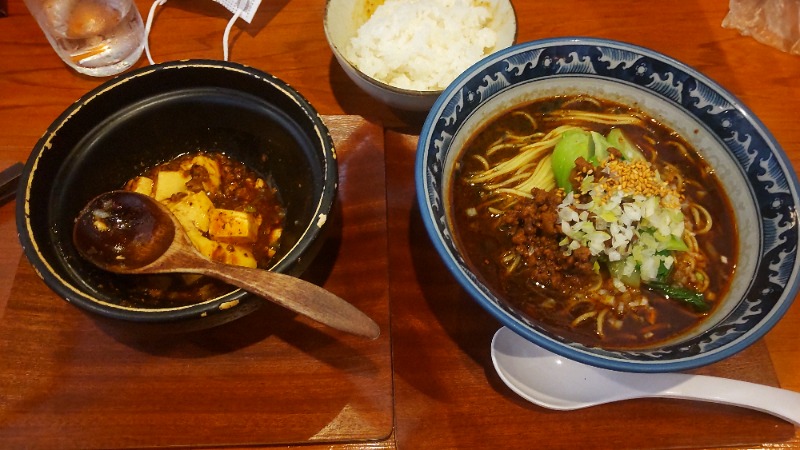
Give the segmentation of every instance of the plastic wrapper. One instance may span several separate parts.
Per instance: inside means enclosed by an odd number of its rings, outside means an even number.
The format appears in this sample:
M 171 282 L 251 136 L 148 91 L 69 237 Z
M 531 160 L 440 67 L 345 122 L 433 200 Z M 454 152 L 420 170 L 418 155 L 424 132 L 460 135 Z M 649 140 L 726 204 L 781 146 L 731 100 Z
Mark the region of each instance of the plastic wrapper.
M 762 43 L 792 54 L 800 55 L 800 0 L 730 0 L 729 11 L 722 23 L 723 27 L 737 30 L 743 35 L 752 37 Z
M 212 0 L 220 4 L 233 13 L 232 17 L 229 21 L 226 27 L 222 38 L 223 46 L 223 60 L 227 61 L 229 54 L 229 37 L 230 31 L 235 22 L 240 18 L 248 23 L 251 22 L 262 0 Z M 146 20 L 145 33 L 146 35 L 144 48 L 147 59 L 152 64 L 156 64 L 152 56 L 149 43 L 149 37 L 155 15 L 156 8 L 165 4 L 168 0 L 154 0 L 151 6 Z
M 241 9 L 241 13 L 240 17 L 248 23 L 250 24 L 262 0 L 213 0 L 222 5 L 232 13 L 236 13 L 238 9 Z

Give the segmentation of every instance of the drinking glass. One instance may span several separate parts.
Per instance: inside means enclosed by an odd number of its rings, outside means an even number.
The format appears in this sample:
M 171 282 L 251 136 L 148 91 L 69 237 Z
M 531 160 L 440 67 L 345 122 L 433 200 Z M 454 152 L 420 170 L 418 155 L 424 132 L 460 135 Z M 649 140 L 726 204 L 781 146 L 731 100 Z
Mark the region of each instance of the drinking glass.
M 144 47 L 145 40 L 144 25 L 140 14 L 133 0 L 24 0 L 27 7 L 36 20 L 54 49 L 64 62 L 78 72 L 87 75 L 100 77 L 116 75 L 131 67 L 140 57 Z

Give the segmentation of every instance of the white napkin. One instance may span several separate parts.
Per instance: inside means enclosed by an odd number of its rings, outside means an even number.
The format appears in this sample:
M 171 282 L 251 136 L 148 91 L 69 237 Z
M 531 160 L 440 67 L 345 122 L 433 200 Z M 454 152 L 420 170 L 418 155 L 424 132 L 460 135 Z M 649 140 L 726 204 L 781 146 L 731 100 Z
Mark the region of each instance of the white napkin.
M 229 21 L 224 32 L 222 40 L 223 46 L 223 60 L 228 61 L 228 43 L 230 30 L 237 19 L 241 18 L 248 23 L 251 22 L 262 0 L 212 0 L 220 4 L 233 13 L 232 17 Z M 154 0 L 148 14 L 145 26 L 145 53 L 150 64 L 156 64 L 152 58 L 149 45 L 149 36 L 156 8 L 165 4 L 167 0 Z
M 235 14 L 240 10 L 240 17 L 248 23 L 250 24 L 262 0 L 213 0 L 220 4 L 230 11 Z

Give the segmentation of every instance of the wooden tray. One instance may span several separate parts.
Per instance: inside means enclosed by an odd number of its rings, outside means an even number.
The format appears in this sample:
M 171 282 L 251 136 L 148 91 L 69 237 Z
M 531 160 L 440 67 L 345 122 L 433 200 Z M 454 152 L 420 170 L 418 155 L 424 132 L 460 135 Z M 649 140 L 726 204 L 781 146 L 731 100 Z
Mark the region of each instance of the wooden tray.
M 503 384 L 493 367 L 490 357 L 490 339 L 501 325 L 462 290 L 447 270 L 431 244 L 421 220 L 414 188 L 414 164 L 417 136 L 389 131 L 386 135 L 387 180 L 389 220 L 390 294 L 392 301 L 392 330 L 395 389 L 396 439 L 398 448 L 423 449 L 460 448 L 601 448 L 620 449 L 748 446 L 784 441 L 794 436 L 794 427 L 789 423 L 763 413 L 734 407 L 707 403 L 664 399 L 633 400 L 570 412 L 551 411 L 526 402 Z M 777 386 L 777 378 L 764 342 L 760 341 L 738 355 L 695 372 Z
M 330 116 L 325 118 L 336 144 L 340 174 L 338 213 L 325 246 L 305 276 L 355 304 L 380 324 L 383 336 L 374 341 L 338 333 L 269 303 L 246 317 L 213 329 L 181 335 L 129 338 L 78 310 L 48 290 L 24 258 L 20 264 L 0 327 L 0 437 L 3 448 L 111 448 L 173 446 L 225 446 L 372 441 L 385 438 L 393 432 L 393 409 L 389 317 L 386 199 L 382 127 L 353 116 Z

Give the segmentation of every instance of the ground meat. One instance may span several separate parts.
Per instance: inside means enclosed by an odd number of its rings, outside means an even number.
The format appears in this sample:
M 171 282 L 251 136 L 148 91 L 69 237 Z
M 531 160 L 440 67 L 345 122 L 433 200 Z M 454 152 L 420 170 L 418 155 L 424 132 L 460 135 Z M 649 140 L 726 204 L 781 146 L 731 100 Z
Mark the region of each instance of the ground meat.
M 707 261 L 701 254 L 685 252 L 674 252 L 675 261 L 672 267 L 671 280 L 674 284 L 690 289 L 701 292 L 705 291 L 709 285 L 705 275 L 699 275 L 706 273 Z
M 568 255 L 558 243 L 563 237 L 559 232 L 557 226 L 557 208 L 563 198 L 558 191 L 550 192 L 539 189 L 533 189 L 533 199 L 520 202 L 504 213 L 502 220 L 504 229 L 510 234 L 515 253 L 522 257 L 524 269 L 529 272 L 529 278 L 532 284 L 548 291 L 552 294 L 565 297 L 570 296 L 588 285 L 592 284 L 588 277 L 595 278 L 593 258 L 589 249 L 582 246 Z
M 580 190 L 580 185 L 583 179 L 588 175 L 593 174 L 595 170 L 595 166 L 582 157 L 578 157 L 575 161 L 575 166 L 572 170 L 570 174 L 570 181 L 574 190 Z
M 209 180 L 209 176 L 208 172 L 204 166 L 198 165 L 193 165 L 189 171 L 191 178 L 186 184 L 187 189 L 193 192 L 199 192 L 204 190 L 203 183 Z

